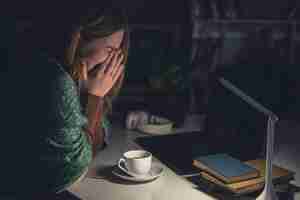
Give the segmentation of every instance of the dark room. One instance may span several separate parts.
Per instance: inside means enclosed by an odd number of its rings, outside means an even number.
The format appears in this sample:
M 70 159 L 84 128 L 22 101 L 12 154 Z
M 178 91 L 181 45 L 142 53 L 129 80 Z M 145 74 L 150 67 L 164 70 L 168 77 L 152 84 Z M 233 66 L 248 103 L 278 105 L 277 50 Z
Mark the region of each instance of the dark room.
M 37 1 L 3 1 L 1 8 L 1 35 L 0 39 L 1 67 L 0 85 L 1 89 L 0 107 L 1 133 L 0 146 L 1 166 L 0 199 L 7 200 L 225 200 L 300 200 L 300 58 L 297 53 L 300 48 L 300 1 L 294 0 L 137 0 Z

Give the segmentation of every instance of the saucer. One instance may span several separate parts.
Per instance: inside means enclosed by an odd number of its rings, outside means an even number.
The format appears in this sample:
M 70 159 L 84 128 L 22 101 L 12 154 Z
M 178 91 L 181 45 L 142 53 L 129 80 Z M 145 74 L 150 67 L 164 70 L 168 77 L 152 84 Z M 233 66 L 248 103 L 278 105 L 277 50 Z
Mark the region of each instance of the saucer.
M 152 164 L 152 165 L 151 169 L 149 173 L 144 175 L 136 175 L 132 173 L 129 173 L 125 172 L 118 167 L 116 166 L 114 170 L 111 172 L 115 175 L 123 179 L 136 182 L 143 182 L 150 181 L 156 179 L 162 175 L 163 171 L 163 167 L 158 165 L 159 164 Z

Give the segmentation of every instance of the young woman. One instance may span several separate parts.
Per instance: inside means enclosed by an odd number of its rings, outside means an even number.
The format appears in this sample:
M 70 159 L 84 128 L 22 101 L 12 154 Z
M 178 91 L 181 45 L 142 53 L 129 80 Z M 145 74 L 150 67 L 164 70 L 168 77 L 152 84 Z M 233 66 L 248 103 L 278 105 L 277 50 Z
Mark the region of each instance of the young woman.
M 127 59 L 129 39 L 126 16 L 121 8 L 110 6 L 102 11 L 86 17 L 72 30 L 67 39 L 63 55 L 53 56 L 49 53 L 46 54 L 42 51 L 26 52 L 22 51 L 9 65 L 18 66 L 9 68 L 2 76 L 7 78 L 1 79 L 1 84 L 9 84 L 1 90 L 5 95 L 1 100 L 1 106 L 2 112 L 1 119 L 4 123 L 2 127 L 5 132 L 9 131 L 1 142 L 1 155 L 4 162 L 0 170 L 4 173 L 0 191 L 28 195 L 55 193 L 66 189 L 85 176 L 89 165 L 95 155 L 97 149 L 103 147 L 108 131 L 105 116 L 111 110 L 111 101 L 120 89 L 124 76 L 124 66 Z M 51 40 L 50 32 L 46 37 Z

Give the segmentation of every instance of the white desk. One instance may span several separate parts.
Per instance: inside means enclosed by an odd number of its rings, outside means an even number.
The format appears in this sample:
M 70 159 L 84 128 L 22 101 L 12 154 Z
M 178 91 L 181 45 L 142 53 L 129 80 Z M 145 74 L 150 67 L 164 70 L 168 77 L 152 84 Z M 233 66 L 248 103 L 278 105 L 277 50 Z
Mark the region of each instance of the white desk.
M 86 178 L 74 188 L 70 189 L 70 192 L 81 199 L 86 200 L 186 200 L 213 200 L 214 198 L 202 192 L 196 188 L 196 186 L 176 174 L 163 164 L 156 160 L 158 162 L 164 166 L 164 172 L 162 176 L 153 182 L 134 184 L 114 177 L 111 173 L 111 166 L 115 165 L 117 161 L 125 151 L 132 149 L 138 149 L 139 147 L 133 143 L 133 139 L 142 134 L 131 131 L 127 131 L 121 128 L 114 128 L 113 131 L 112 143 L 103 151 L 98 154 L 94 162 L 92 163 L 91 168 L 101 171 L 97 174 L 104 177 L 100 179 Z

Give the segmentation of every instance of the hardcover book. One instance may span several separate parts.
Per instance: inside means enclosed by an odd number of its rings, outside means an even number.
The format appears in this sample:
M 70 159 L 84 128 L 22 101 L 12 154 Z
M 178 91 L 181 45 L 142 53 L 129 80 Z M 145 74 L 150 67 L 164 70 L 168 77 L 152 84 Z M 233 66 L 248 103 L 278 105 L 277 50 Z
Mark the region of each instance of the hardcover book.
M 203 171 L 207 172 L 225 183 L 232 183 L 241 181 L 257 177 L 260 175 L 258 170 L 255 168 L 251 166 L 246 163 L 244 163 L 239 160 L 234 158 L 227 154 L 214 154 L 216 155 L 211 155 L 198 157 L 193 160 L 193 165 L 199 168 Z

